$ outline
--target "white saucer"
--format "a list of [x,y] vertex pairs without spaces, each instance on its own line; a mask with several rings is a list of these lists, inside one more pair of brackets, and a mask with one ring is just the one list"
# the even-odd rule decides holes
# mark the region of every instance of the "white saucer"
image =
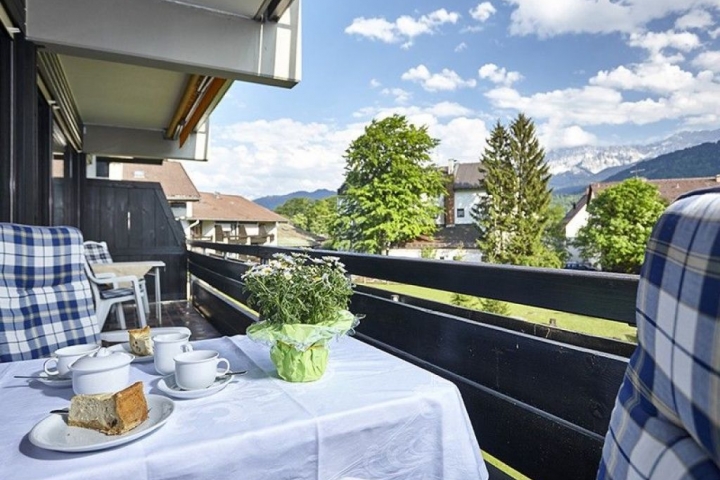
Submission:
[[68,387],[72,386],[72,376],[67,376],[49,375],[43,371],[39,373],[39,378],[34,379],[46,385],[54,387]]
[[149,411],[147,420],[132,430],[122,435],[107,435],[94,430],[77,427],[71,427],[67,425],[67,415],[57,414],[52,414],[45,418],[35,425],[29,434],[29,440],[35,446],[46,449],[64,452],[85,452],[105,449],[127,443],[150,433],[164,425],[174,411],[174,401],[163,396],[149,394],[147,398]]
[[154,359],[154,355],[140,356],[135,354],[131,351],[129,343],[120,343],[107,348],[108,350],[114,352],[122,352],[130,354],[134,356],[132,363],[141,363],[152,362]]
[[183,390],[176,383],[174,374],[169,375],[164,377],[158,382],[158,388],[165,393],[176,398],[183,399],[192,399],[204,397],[212,395],[222,390],[231,382],[232,376],[219,376],[212,385],[204,389],[192,390]]

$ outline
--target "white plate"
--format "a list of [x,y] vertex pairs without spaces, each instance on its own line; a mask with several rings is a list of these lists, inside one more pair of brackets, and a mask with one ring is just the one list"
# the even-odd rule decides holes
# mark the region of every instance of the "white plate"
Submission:
[[35,446],[46,449],[64,452],[87,452],[105,449],[127,443],[150,433],[164,425],[174,411],[174,401],[163,396],[149,394],[147,398],[149,411],[147,420],[132,430],[121,435],[107,435],[94,430],[77,427],[71,427],[67,425],[67,415],[57,414],[51,414],[34,426],[29,435],[30,442]]
[[72,377],[61,377],[57,375],[49,375],[43,371],[38,374],[39,378],[34,379],[46,385],[54,387],[68,387],[72,386]]
[[117,344],[107,348],[109,350],[114,352],[118,351],[130,354],[134,356],[132,363],[141,363],[152,362],[154,359],[154,355],[140,356],[135,354],[131,351],[129,343],[124,343],[120,344]]
[[[127,330],[115,330],[117,331],[101,332],[100,334],[101,340],[111,343],[121,343],[129,341],[129,335]],[[191,330],[186,327],[152,327],[150,332],[151,336],[170,333],[182,333],[191,334]]]
[[169,375],[164,377],[158,382],[158,388],[165,393],[176,398],[183,399],[192,399],[204,397],[217,393],[226,387],[232,379],[232,376],[219,376],[212,385],[204,389],[192,390],[183,390],[176,383],[174,374]]

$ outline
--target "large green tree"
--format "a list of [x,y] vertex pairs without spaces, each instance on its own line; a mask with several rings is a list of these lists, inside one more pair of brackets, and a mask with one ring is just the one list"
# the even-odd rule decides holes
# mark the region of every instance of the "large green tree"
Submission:
[[484,185],[487,193],[474,208],[472,214],[480,233],[478,244],[488,262],[506,264],[555,267],[560,266],[561,260],[553,246],[549,244],[550,213],[549,209],[552,193],[548,185],[550,177],[543,150],[540,146],[532,120],[523,114],[519,114],[507,128],[498,121],[491,133],[481,159],[485,175]]
[[302,197],[298,197],[290,199],[275,209],[276,212],[286,217],[295,226],[317,235],[328,235],[337,215],[336,209],[337,199],[336,195],[323,199],[315,200]]
[[381,120],[373,120],[361,136],[354,140],[345,152],[346,168],[346,177],[338,207],[338,218],[334,225],[333,234],[335,245],[369,253],[386,253],[390,247],[401,245],[424,234],[431,234],[435,229],[435,220],[441,209],[436,199],[445,192],[444,174],[431,162],[430,153],[440,142],[428,134],[426,127],[417,127],[409,123],[404,116],[395,115]]
[[638,273],[642,264],[646,245],[653,227],[663,211],[666,205],[655,186],[641,179],[634,178],[626,180],[601,192],[588,204],[587,211],[589,216],[587,224],[581,228],[575,241],[585,259],[598,261],[603,270],[625,273]]

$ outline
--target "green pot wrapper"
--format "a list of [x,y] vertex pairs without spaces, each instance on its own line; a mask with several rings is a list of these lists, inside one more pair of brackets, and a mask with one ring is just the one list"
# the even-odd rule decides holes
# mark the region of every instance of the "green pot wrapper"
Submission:
[[327,345],[330,340],[349,333],[359,324],[359,318],[346,310],[342,310],[330,316],[328,320],[315,324],[305,324],[301,323],[285,324],[274,323],[267,321],[260,321],[248,327],[246,332],[249,338],[255,341],[272,347],[271,358],[278,370],[280,377],[288,381],[299,382],[304,382],[316,380],[321,377],[327,365],[328,353]]
[[317,380],[322,377],[326,369],[329,352],[327,346],[317,344],[303,351],[297,349],[293,346],[278,341],[272,348],[270,354],[273,362],[277,369],[279,376],[283,379],[290,382],[309,382]]

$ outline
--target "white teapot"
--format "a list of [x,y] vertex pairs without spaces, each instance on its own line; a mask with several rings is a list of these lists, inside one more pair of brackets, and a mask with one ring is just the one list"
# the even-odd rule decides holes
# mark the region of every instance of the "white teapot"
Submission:
[[73,389],[76,394],[114,393],[123,389],[129,385],[130,369],[130,364],[134,358],[133,355],[123,352],[112,352],[106,348],[100,348],[96,353],[79,358],[69,366],[72,377],[72,383]]

